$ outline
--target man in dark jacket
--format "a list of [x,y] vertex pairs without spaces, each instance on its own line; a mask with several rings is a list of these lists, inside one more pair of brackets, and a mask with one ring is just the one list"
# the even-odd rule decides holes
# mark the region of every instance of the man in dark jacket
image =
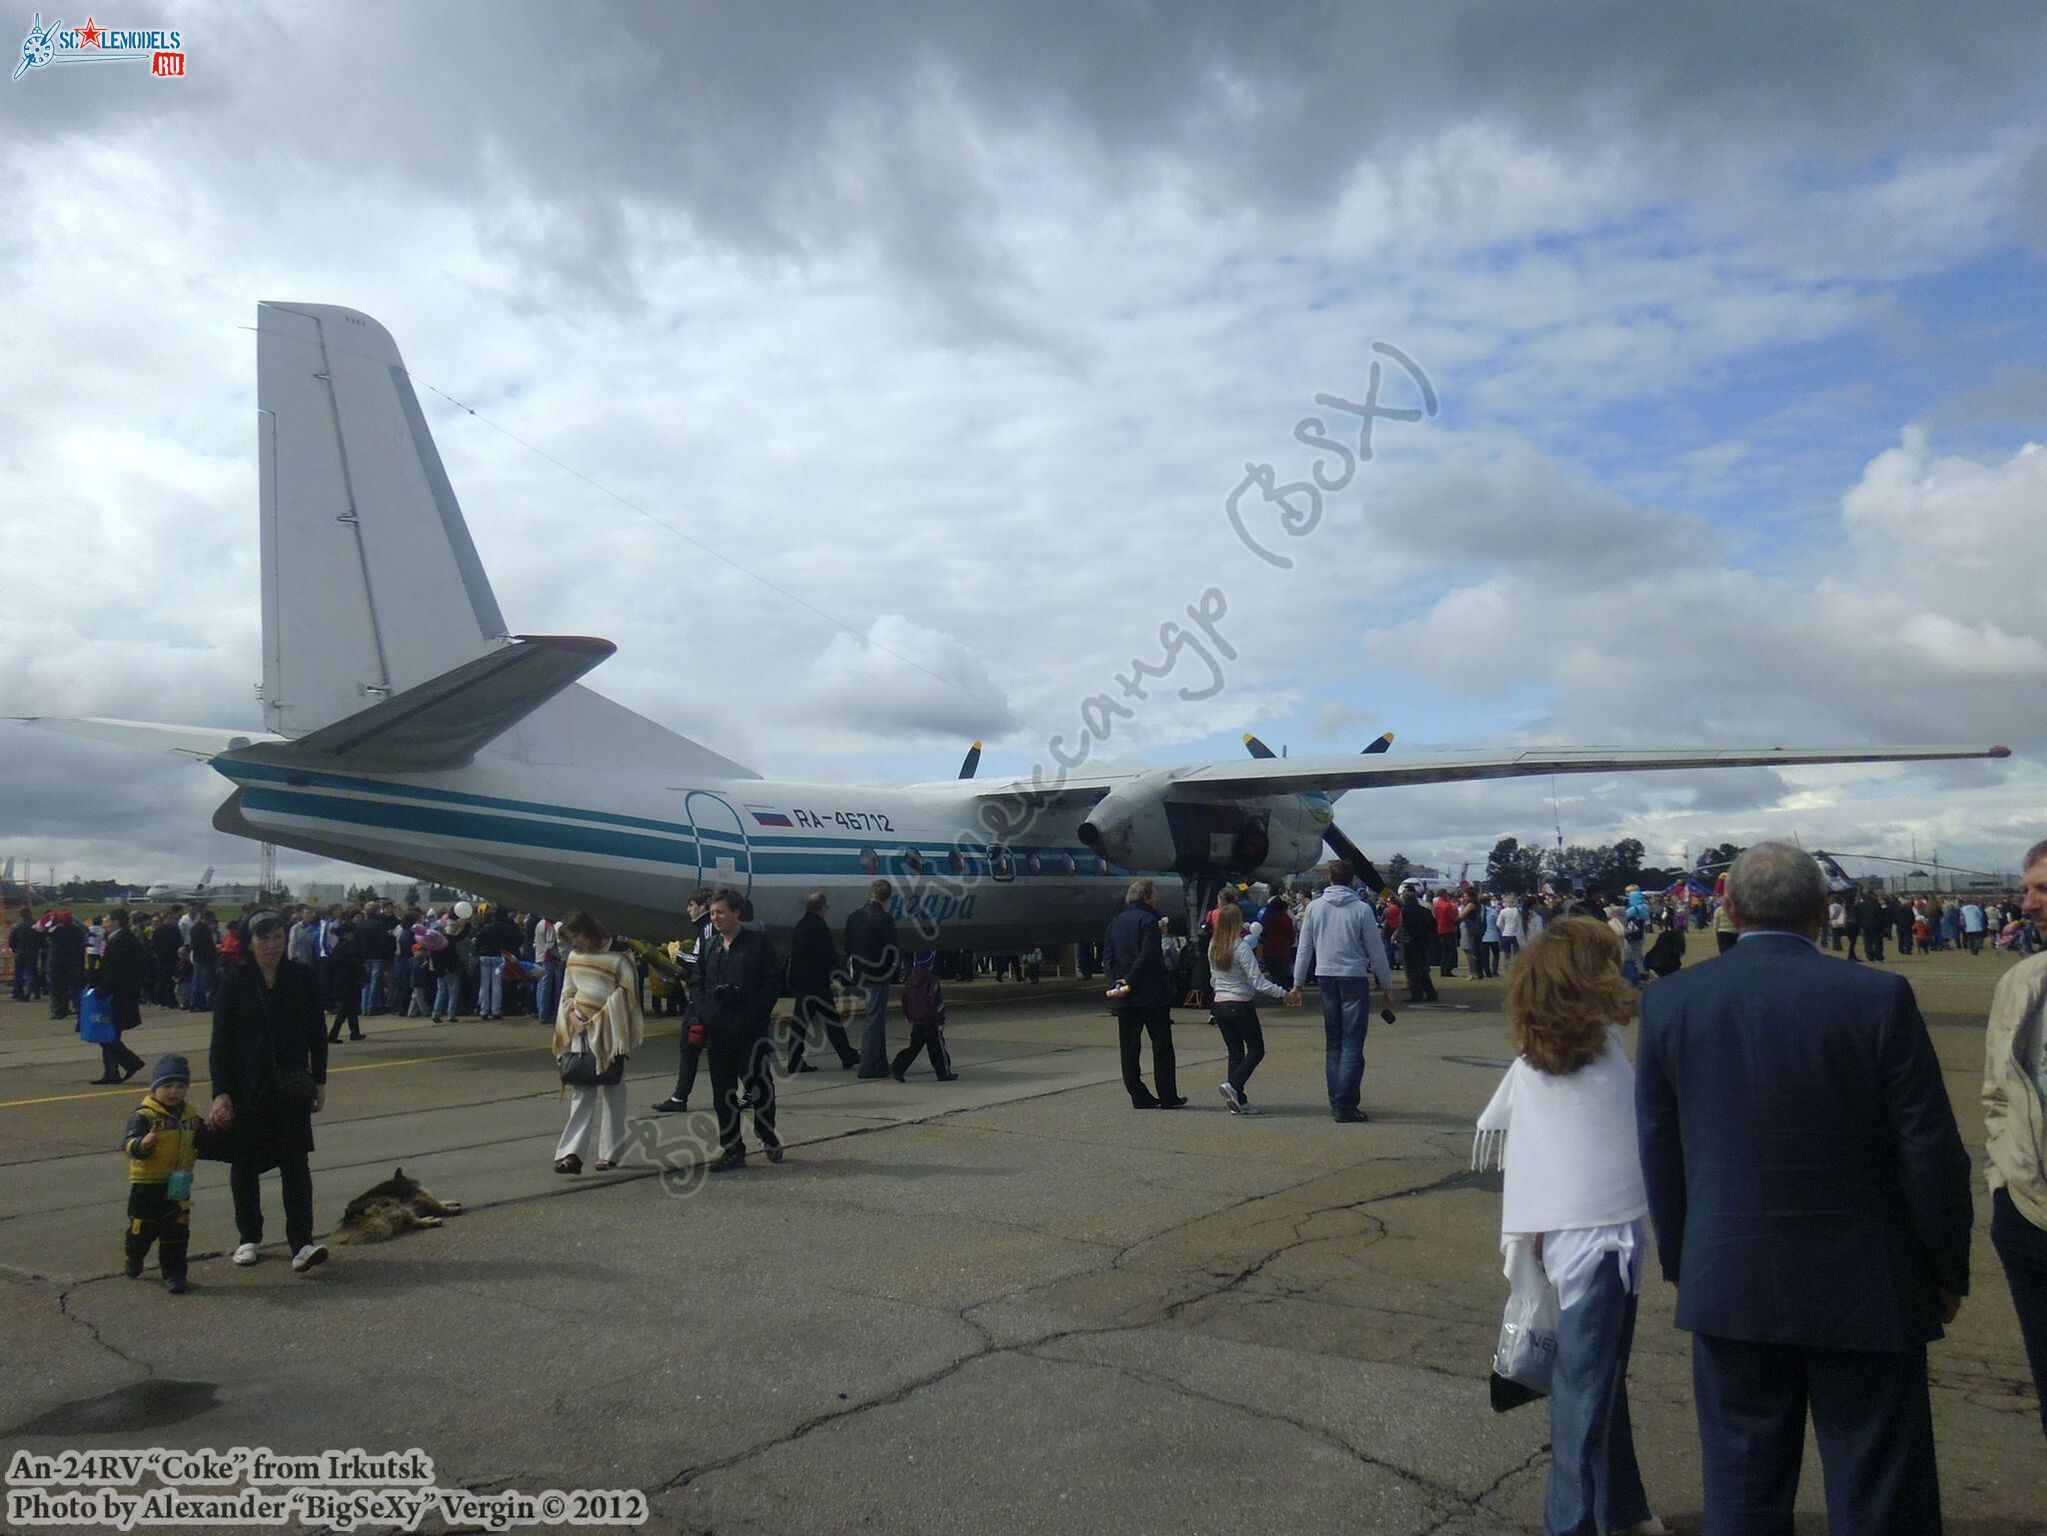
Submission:
[[37,928],[33,910],[24,906],[9,933],[9,944],[15,963],[13,990],[14,1000],[18,1002],[30,1001],[42,995],[42,957],[45,946],[45,937]]
[[178,921],[179,909],[174,907],[166,914],[159,916],[149,935],[149,948],[153,964],[153,980],[157,1005],[168,1008],[176,1008],[176,978],[179,950],[182,944]]
[[744,927],[744,898],[736,890],[721,887],[711,897],[710,914],[713,932],[699,967],[697,1011],[702,1018],[722,1154],[708,1166],[714,1173],[742,1167],[747,1156],[741,1136],[740,1110],[745,1104],[753,1107],[755,1131],[772,1163],[782,1161],[782,1145],[777,1133],[771,1019],[780,988],[776,955],[765,933]]
[[701,965],[715,932],[710,915],[711,892],[701,886],[686,899],[686,914],[689,927],[688,946],[680,956],[678,968],[685,978],[686,996],[678,1042],[679,1052],[678,1078],[670,1096],[655,1106],[656,1113],[685,1113],[699,1072],[704,1046],[701,1004],[704,995],[701,983]]
[[1409,887],[1401,904],[1401,919],[1399,930],[1408,985],[1407,1002],[1412,1003],[1435,1002],[1439,997],[1430,970],[1431,947],[1438,939],[1434,913],[1429,904],[1423,901],[1419,888]]
[[833,994],[833,977],[838,968],[838,957],[829,926],[828,894],[821,890],[812,892],[806,902],[806,912],[792,930],[789,969],[790,990],[794,1000],[794,1021],[787,1065],[790,1072],[815,1071],[803,1058],[812,1029],[819,1028],[840,1058],[842,1070],[856,1067],[860,1056],[853,1050]]
[[61,1019],[69,1016],[83,982],[87,942],[85,929],[74,920],[68,910],[60,910],[46,938],[45,968],[49,991],[51,1019]]
[[503,956],[507,951],[516,955],[522,941],[521,932],[502,909],[494,906],[476,931],[475,947],[481,979],[479,994],[479,1016],[486,1019],[503,1018]]
[[192,969],[189,1012],[211,1012],[221,976],[217,934],[210,909],[195,909],[188,939]]
[[1676,1325],[1692,1332],[1694,1393],[1702,1441],[1706,1534],[1790,1531],[1809,1407],[1824,1468],[1831,1530],[1933,1533],[1941,1528],[1925,1347],[1955,1315],[1970,1278],[1971,1168],[1911,986],[1892,973],[1835,965],[1813,943],[1828,910],[1825,880],[1813,857],[1786,843],[1763,843],[1745,850],[1728,876],[1727,903],[1740,940],[1719,960],[1661,979],[1644,994],[1636,1087],[1641,1161],[1664,1274],[1678,1287]]
[[1883,899],[1873,889],[1863,892],[1856,906],[1857,919],[1864,950],[1863,958],[1872,962],[1881,962],[1884,958],[1884,941],[1887,918]]
[[373,901],[367,904],[358,927],[358,941],[364,973],[359,1009],[364,1016],[383,1013],[386,990],[385,976],[397,954],[397,919],[387,906]]
[[846,966],[854,982],[864,989],[866,1009],[857,1075],[862,1078],[883,1078],[889,1076],[889,1055],[887,1047],[887,1013],[890,987],[900,966],[897,927],[887,907],[894,890],[887,878],[876,878],[870,885],[870,901],[847,920],[844,937]]
[[[1173,980],[1165,963],[1159,928],[1160,917],[1153,905],[1157,888],[1150,878],[1139,878],[1129,886],[1127,905],[1108,923],[1102,956],[1118,1021],[1123,1078],[1135,1109],[1178,1109],[1188,1101],[1177,1094],[1176,1059],[1172,1035]],[[1147,1034],[1151,1040],[1157,1095],[1146,1086],[1141,1073],[1141,1040]]]
[[147,957],[140,939],[133,933],[127,908],[114,910],[108,917],[109,934],[104,946],[97,981],[98,988],[107,998],[117,1036],[113,1042],[102,1043],[103,1073],[97,1083],[117,1083],[126,1080],[144,1065],[143,1060],[128,1047],[118,1034],[141,1024],[140,1008]]

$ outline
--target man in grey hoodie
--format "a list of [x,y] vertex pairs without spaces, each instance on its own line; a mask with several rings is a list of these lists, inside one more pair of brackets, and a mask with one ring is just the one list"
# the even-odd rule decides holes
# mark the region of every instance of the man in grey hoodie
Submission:
[[1329,865],[1329,885],[1304,912],[1298,935],[1291,1004],[1298,1005],[1309,977],[1318,981],[1325,1028],[1327,1094],[1333,1119],[1341,1123],[1361,1123],[1369,1118],[1360,1107],[1364,1047],[1368,1025],[1371,976],[1376,975],[1382,988],[1391,989],[1391,972],[1375,914],[1352,887],[1353,874],[1348,862],[1337,860]]

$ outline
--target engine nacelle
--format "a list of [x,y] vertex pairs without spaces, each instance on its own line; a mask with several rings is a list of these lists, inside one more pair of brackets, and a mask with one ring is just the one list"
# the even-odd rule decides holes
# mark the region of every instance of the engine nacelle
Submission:
[[1171,870],[1178,864],[1179,853],[1167,811],[1164,779],[1148,774],[1118,788],[1098,802],[1077,830],[1081,841],[1117,866],[1142,870]]
[[1319,796],[1283,795],[1219,799],[1194,797],[1185,787],[1175,799],[1173,782],[1166,775],[1146,775],[1117,788],[1096,805],[1077,831],[1081,841],[1120,868],[1178,873],[1186,877],[1264,875],[1277,876],[1307,868],[1322,858],[1322,833],[1329,820],[1328,802]]
[[1276,879],[1306,870],[1330,857],[1322,838],[1333,817],[1328,801],[1320,795],[1283,795],[1260,802],[1270,812],[1265,824],[1269,847],[1259,872],[1267,878]]

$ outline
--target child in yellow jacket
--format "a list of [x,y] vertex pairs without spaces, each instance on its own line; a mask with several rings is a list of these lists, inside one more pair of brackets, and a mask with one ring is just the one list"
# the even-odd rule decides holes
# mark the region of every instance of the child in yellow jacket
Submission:
[[203,1121],[186,1103],[190,1074],[186,1057],[171,1052],[160,1057],[152,1069],[150,1090],[129,1121],[122,1143],[129,1160],[130,1188],[126,1245],[126,1275],[139,1279],[152,1242],[158,1245],[160,1268],[170,1293],[182,1295],[187,1289],[187,1262],[193,1173]]

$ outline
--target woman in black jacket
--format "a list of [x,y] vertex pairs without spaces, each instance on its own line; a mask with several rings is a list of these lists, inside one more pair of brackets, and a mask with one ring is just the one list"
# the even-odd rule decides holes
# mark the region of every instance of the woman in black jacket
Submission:
[[246,919],[250,962],[224,975],[214,1013],[210,1058],[213,1097],[210,1124],[226,1134],[231,1188],[240,1243],[232,1259],[239,1266],[258,1262],[263,1228],[259,1184],[262,1172],[279,1169],[292,1267],[302,1273],[327,1261],[328,1249],[313,1242],[312,1184],[307,1158],[313,1147],[311,1116],[323,1108],[328,1053],[318,978],[311,968],[285,959],[286,927],[279,914],[264,909]]
[[116,1040],[102,1044],[103,1074],[95,1083],[107,1084],[123,1082],[145,1063],[120,1039],[121,1033],[140,1024],[140,1007],[147,957],[141,942],[131,930],[129,913],[124,907],[109,914],[109,936],[104,947],[97,982],[98,990],[108,998]]

